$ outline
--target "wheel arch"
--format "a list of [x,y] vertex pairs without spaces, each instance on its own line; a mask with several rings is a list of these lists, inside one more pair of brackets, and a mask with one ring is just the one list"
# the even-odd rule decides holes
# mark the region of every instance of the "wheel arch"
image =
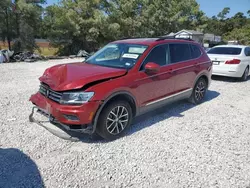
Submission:
[[116,100],[122,100],[127,101],[130,105],[132,109],[133,115],[134,117],[137,113],[137,105],[135,97],[129,92],[125,91],[121,91],[117,92],[113,94],[106,99],[103,104],[102,103],[103,108],[110,103]]
[[[249,63],[246,67],[246,68],[250,69],[250,65]],[[250,70],[249,73],[250,75]]]
[[116,100],[122,100],[127,101],[130,105],[132,109],[133,117],[135,117],[138,112],[138,109],[135,97],[129,92],[127,91],[119,91],[117,92],[116,92],[111,95],[104,100],[98,109],[93,120],[93,133],[95,132],[97,124],[100,114],[107,105]]
[[200,78],[204,78],[208,86],[209,86],[211,81],[210,80],[208,75],[204,73],[201,73],[201,74],[197,76],[193,84],[193,89],[195,86],[195,85]]

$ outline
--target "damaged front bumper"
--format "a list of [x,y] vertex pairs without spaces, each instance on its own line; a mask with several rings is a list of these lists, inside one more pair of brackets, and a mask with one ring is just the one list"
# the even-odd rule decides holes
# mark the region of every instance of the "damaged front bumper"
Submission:
[[[74,125],[70,126],[62,123],[60,122],[56,119],[50,114],[43,109],[40,108],[36,106],[33,106],[31,114],[29,116],[29,121],[33,123],[35,123],[44,128],[50,132],[54,135],[64,139],[73,140],[80,140],[76,138],[75,139],[74,133],[83,133],[91,135],[95,132],[95,127],[97,127],[92,125],[86,126],[87,125],[81,126],[77,126],[77,127]],[[39,120],[34,117],[36,113],[46,118],[46,120]]]
[[[29,121],[37,124],[45,128],[51,132],[51,130],[56,128],[62,130],[68,134],[79,133],[83,133],[92,135],[95,131],[98,117],[100,113],[100,106],[102,106],[102,101],[94,101],[86,103],[80,106],[68,105],[62,105],[51,100],[46,98],[38,92],[31,96],[30,100],[34,106],[33,106],[31,114],[29,116]],[[45,121],[40,120],[45,118]]]

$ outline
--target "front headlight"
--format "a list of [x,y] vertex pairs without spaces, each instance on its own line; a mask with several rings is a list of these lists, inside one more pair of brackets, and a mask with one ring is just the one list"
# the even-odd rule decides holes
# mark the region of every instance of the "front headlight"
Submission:
[[87,102],[93,97],[94,93],[95,92],[64,92],[62,96],[60,102],[62,104],[82,104]]

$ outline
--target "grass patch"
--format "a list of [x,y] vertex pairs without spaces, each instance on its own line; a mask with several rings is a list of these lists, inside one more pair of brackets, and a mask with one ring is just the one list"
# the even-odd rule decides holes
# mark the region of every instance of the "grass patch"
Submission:
[[51,56],[56,54],[58,50],[58,48],[48,47],[40,47],[40,52],[37,50],[35,50],[35,53],[45,56]]
[[0,50],[7,49],[8,49],[8,45],[5,43],[0,43]]
[[[35,50],[35,53],[45,56],[51,56],[56,55],[56,54],[58,50],[58,48],[50,47],[40,47],[40,52],[37,50]],[[0,50],[3,49],[8,49],[8,45],[5,43],[0,43]]]

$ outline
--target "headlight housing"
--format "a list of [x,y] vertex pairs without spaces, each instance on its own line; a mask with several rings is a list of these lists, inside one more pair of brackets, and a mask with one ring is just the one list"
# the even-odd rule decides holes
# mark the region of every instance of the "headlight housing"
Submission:
[[95,92],[64,92],[62,96],[60,102],[62,104],[73,104],[77,105],[86,103],[87,102],[93,97],[94,93]]

